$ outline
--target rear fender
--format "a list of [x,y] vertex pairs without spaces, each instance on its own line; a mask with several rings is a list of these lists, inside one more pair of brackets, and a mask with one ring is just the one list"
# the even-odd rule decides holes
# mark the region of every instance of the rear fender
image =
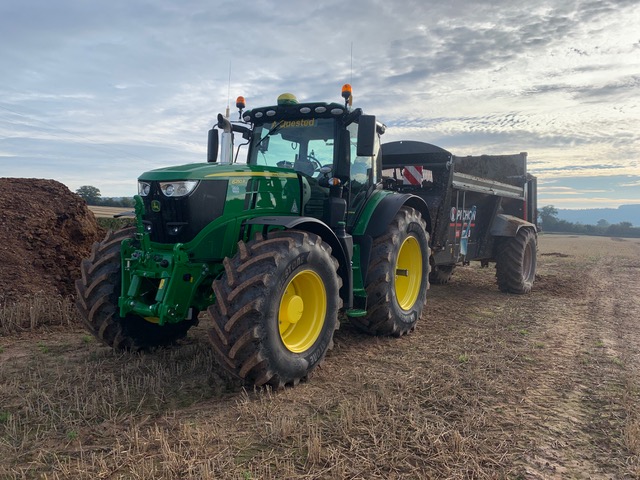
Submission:
[[393,193],[386,196],[379,201],[375,208],[366,215],[366,209],[358,220],[354,231],[354,235],[360,232],[373,238],[380,236],[386,232],[387,228],[402,206],[412,207],[421,213],[426,223],[426,229],[428,233],[431,233],[432,224],[427,205],[423,199],[417,196],[409,194],[397,194]]
[[423,199],[417,196],[409,194],[404,194],[390,193],[383,197],[372,210],[366,209],[358,220],[354,232],[354,240],[361,246],[360,253],[360,270],[362,273],[362,286],[366,285],[366,279],[370,260],[372,240],[386,232],[389,225],[399,211],[401,207],[406,206],[411,207],[420,212],[426,223],[426,231],[431,235],[432,224],[427,205]]

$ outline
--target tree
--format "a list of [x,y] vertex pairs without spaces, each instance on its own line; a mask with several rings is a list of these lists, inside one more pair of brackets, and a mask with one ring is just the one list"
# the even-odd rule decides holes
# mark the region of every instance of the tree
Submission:
[[607,228],[606,233],[613,236],[631,236],[632,234],[633,227],[632,223],[628,222],[619,222],[621,223],[611,225]]
[[97,187],[86,185],[87,186],[82,186],[76,190],[76,194],[83,198],[89,205],[95,205],[99,203],[101,195],[100,191]]
[[541,222],[544,229],[555,226],[558,222],[557,214],[558,216],[558,210],[552,205],[548,205],[550,206],[545,206],[540,210],[538,214]]
[[605,219],[601,219],[597,221],[597,226],[603,229],[605,229],[610,225],[608,221]]

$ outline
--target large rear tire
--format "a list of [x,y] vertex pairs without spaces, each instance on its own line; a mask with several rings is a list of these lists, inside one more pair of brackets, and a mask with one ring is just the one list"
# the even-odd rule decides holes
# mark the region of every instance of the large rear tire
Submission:
[[115,232],[109,231],[103,241],[94,244],[90,258],[82,261],[81,266],[82,278],[76,281],[76,304],[86,328],[97,338],[105,344],[118,350],[137,350],[170,344],[185,336],[189,328],[197,323],[197,311],[193,312],[192,319],[175,324],[159,325],[136,315],[128,315],[124,318],[119,315],[118,299],[121,292],[121,267],[120,250],[122,241],[133,237],[136,228],[129,227]]
[[322,361],[333,344],[333,335],[338,326],[337,314],[342,302],[339,296],[341,281],[337,274],[338,262],[331,254],[331,248],[317,235],[301,231],[291,230],[270,232],[266,238],[258,238],[247,243],[239,242],[237,254],[231,259],[224,259],[225,271],[221,278],[214,281],[212,286],[217,302],[208,308],[214,327],[209,334],[219,363],[232,374],[244,380],[247,384],[259,386],[267,384],[277,388],[296,384],[307,377]]
[[368,314],[364,317],[352,317],[350,320],[353,325],[367,333],[377,335],[401,336],[412,331],[421,315],[425,303],[428,286],[430,249],[428,234],[425,229],[426,225],[419,212],[409,207],[402,207],[389,225],[386,234],[374,239],[371,256],[372,260],[367,274],[366,287],[368,302]]
[[531,228],[521,228],[518,232],[515,237],[506,237],[501,239],[497,245],[496,256],[496,274],[498,286],[501,291],[506,293],[525,294],[531,291],[535,278],[537,259],[537,247],[536,234]]

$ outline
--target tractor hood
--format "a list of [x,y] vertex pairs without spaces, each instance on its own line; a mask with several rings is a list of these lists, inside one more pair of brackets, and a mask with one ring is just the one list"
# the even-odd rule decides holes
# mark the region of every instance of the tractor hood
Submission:
[[300,215],[303,209],[303,188],[304,182],[293,169],[276,167],[202,163],[163,168],[144,173],[138,178],[139,194],[144,204],[144,213],[141,220],[152,241],[165,244],[185,243],[210,236],[220,238],[221,231],[212,232],[224,225],[235,228],[236,223],[258,216],[271,215]]

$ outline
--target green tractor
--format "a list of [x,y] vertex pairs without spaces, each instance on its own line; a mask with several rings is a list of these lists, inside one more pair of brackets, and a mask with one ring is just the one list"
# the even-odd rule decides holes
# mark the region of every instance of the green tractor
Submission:
[[[101,341],[116,349],[139,350],[173,343],[197,323],[200,312],[206,311],[211,320],[210,339],[220,364],[248,384],[281,388],[307,378],[332,346],[339,315],[345,313],[356,328],[373,335],[401,336],[413,330],[425,304],[429,274],[429,209],[419,196],[382,189],[380,139],[386,128],[373,117],[350,107],[351,89],[347,84],[343,89],[344,103],[299,103],[292,94],[281,94],[276,105],[246,110],[241,96],[237,103],[241,121],[233,122],[221,115],[209,134],[208,162],[158,169],[140,175],[135,211],[136,225],[110,234],[100,243],[95,244],[90,258],[81,263],[82,278],[76,282],[78,307],[88,329]],[[246,148],[247,163],[235,162],[240,146],[235,149],[234,137]]]

